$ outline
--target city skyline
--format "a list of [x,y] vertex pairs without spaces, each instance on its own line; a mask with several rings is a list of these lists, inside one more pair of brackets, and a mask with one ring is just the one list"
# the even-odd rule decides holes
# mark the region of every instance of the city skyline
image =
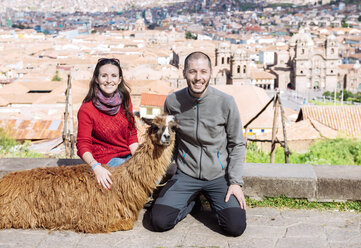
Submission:
[[[73,116],[76,116],[77,110],[84,98],[94,66],[98,58],[107,57],[115,57],[119,59],[124,72],[124,77],[132,89],[131,93],[134,109],[143,115],[161,112],[161,106],[148,106],[141,100],[144,93],[156,94],[163,97],[187,85],[182,75],[184,58],[191,52],[201,50],[210,56],[213,68],[211,86],[220,87],[239,100],[239,109],[248,109],[242,112],[242,120],[246,123],[258,112],[264,102],[255,99],[262,93],[265,102],[277,89],[281,91],[290,125],[295,123],[295,116],[303,104],[322,96],[323,92],[350,92],[356,96],[361,91],[360,46],[361,38],[360,17],[361,13],[357,5],[340,3],[320,6],[306,6],[295,8],[289,5],[259,5],[254,9],[241,10],[233,8],[232,1],[197,1],[198,5],[187,2],[177,3],[164,8],[155,7],[125,11],[121,13],[109,12],[100,14],[77,12],[73,14],[17,11],[8,8],[5,13],[0,13],[0,57],[0,119],[32,120],[48,119],[61,123],[63,117],[67,77],[71,72],[72,84]],[[271,129],[270,118],[265,118],[261,125],[250,127],[252,135],[258,135]],[[254,108],[249,108],[247,102],[242,102],[240,91],[245,91]]]

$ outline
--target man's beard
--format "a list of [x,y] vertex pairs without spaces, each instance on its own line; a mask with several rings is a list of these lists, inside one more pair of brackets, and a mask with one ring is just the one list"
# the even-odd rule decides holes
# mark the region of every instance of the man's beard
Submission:
[[208,79],[207,83],[206,83],[204,88],[201,92],[197,92],[193,91],[192,87],[189,86],[193,84],[189,82],[188,83],[188,79],[187,81],[188,89],[190,92],[191,93],[194,95],[202,95],[207,89],[209,85],[210,79]]

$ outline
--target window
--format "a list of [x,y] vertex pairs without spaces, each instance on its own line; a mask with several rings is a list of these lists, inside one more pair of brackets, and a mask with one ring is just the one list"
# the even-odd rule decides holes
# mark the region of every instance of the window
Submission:
[[224,57],[222,57],[222,61],[221,64],[224,64]]
[[334,52],[334,48],[331,48],[331,54],[334,54],[335,50]]
[[243,73],[246,73],[246,65],[244,65],[243,68]]
[[51,93],[52,90],[30,90],[26,93]]
[[319,82],[317,81],[316,80],[313,84],[313,89],[319,89]]
[[238,65],[237,68],[237,73],[240,73],[240,65]]
[[153,113],[153,109],[151,108],[147,108],[147,113],[145,114],[150,115],[154,114]]
[[230,62],[230,58],[228,56],[227,58],[227,64],[231,63]]

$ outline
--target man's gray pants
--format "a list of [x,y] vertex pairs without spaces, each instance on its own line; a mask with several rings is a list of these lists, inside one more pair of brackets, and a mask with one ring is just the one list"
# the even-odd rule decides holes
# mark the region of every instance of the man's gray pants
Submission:
[[207,198],[218,219],[218,223],[230,236],[240,236],[244,231],[246,227],[246,214],[245,210],[240,208],[240,204],[233,194],[231,196],[228,202],[225,202],[225,197],[229,186],[225,177],[223,176],[209,181],[193,178],[178,170],[177,170],[176,174],[170,179],[161,191],[151,210],[151,221],[155,231],[165,231],[172,228],[190,213],[194,206],[196,197],[201,193]]

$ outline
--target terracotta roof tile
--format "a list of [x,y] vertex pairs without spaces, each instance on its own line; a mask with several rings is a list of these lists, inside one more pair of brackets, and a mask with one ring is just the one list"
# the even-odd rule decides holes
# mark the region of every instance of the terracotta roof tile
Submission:
[[30,124],[30,120],[24,120],[22,121],[21,121],[20,125],[17,127],[20,129],[24,129],[28,128]]
[[63,122],[60,120],[36,120],[4,119],[0,121],[0,128],[3,128],[4,130],[8,130],[11,137],[17,140],[32,140],[53,139],[62,136]]
[[[315,120],[307,119],[294,123],[290,125],[286,126],[286,135],[288,141],[309,140],[314,140],[319,139],[323,137],[333,139],[337,137],[338,133],[337,131],[322,124]],[[256,137],[259,139],[264,140],[271,140],[272,136],[271,132],[265,133]],[[282,128],[278,128],[277,131],[276,136],[280,142],[284,140],[283,132]]]
[[346,134],[354,136],[361,136],[361,106],[355,106],[302,106],[297,120],[312,119],[316,120],[321,123],[333,129],[340,131],[344,131]]
[[163,107],[164,105],[165,100],[167,96],[168,95],[160,95],[156,94],[142,93],[141,96],[140,105],[143,106],[152,106]]
[[253,68],[250,72],[250,78],[253,79],[259,80],[262,79],[275,79],[276,77],[276,76],[268,72],[260,70],[254,69]]
[[[236,103],[238,107],[240,113],[241,119],[243,125],[247,124],[253,117],[259,113],[262,109],[270,100],[270,98],[267,94],[265,90],[259,87],[254,86],[250,85],[212,85],[217,89],[222,91],[234,97]],[[271,103],[262,114],[249,125],[248,128],[251,129],[257,128],[262,129],[272,128],[273,124],[273,104]],[[277,125],[280,126],[280,119],[279,117]]]

